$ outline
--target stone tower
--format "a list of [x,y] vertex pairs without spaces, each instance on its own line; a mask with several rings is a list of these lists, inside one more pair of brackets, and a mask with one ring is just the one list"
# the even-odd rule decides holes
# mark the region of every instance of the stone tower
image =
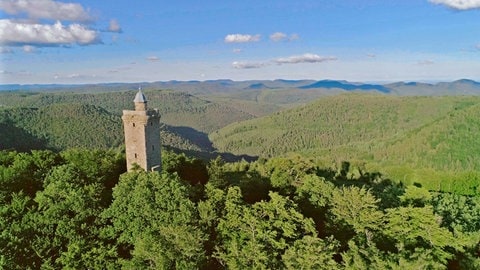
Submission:
[[134,99],[135,110],[123,110],[123,114],[122,118],[124,126],[126,152],[127,170],[131,171],[134,165],[137,164],[146,171],[161,171],[161,153],[160,130],[160,115],[158,109],[147,109],[147,100],[140,88]]

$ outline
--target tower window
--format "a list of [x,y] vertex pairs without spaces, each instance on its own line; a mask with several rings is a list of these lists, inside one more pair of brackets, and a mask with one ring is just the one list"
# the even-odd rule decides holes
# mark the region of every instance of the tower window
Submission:
[[134,154],[135,160],[137,157],[137,153]]
[[150,122],[150,125],[153,126],[153,122]]
[[135,123],[133,123],[133,127],[135,127]]
[[152,145],[152,150],[154,150],[154,145]]

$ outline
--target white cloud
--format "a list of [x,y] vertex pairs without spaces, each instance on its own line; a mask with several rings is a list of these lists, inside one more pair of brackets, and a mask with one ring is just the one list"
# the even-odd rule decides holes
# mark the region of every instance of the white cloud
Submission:
[[267,66],[274,64],[280,65],[285,64],[289,64],[312,63],[317,63],[337,60],[337,57],[323,57],[315,54],[307,53],[305,54],[296,56],[292,56],[284,58],[279,58],[268,61],[260,62],[254,62],[236,61],[232,63],[232,67],[239,69],[250,69],[259,68]]
[[111,32],[113,32],[120,33],[122,30],[117,20],[115,19],[111,19],[113,20],[110,20],[108,31]]
[[444,5],[451,8],[460,10],[464,10],[480,8],[480,0],[429,0],[431,3]]
[[23,46],[23,51],[26,53],[31,53],[35,52],[36,48],[30,45],[27,45]]
[[278,58],[273,61],[279,65],[284,64],[289,64],[308,63],[317,63],[338,60],[336,59],[338,58],[329,56],[327,57],[320,56],[316,54],[306,53],[306,54],[287,57],[285,58]]
[[274,41],[275,42],[281,41],[287,39],[287,34],[280,32],[276,32],[270,35],[270,40]]
[[299,35],[295,33],[289,36],[285,33],[279,32],[275,32],[269,36],[270,40],[275,41],[273,42],[286,41],[292,41],[297,40],[299,39]]
[[294,33],[290,35],[289,40],[291,41],[298,40],[300,38],[298,34]]
[[74,3],[66,3],[49,0],[0,0],[0,9],[11,15],[27,14],[30,18],[39,19],[65,20],[72,21],[78,21],[83,22],[92,20],[91,16],[88,13],[80,4]]
[[78,24],[73,24],[65,26],[59,21],[52,25],[50,24],[38,24],[20,23],[7,19],[0,20],[0,44],[17,46],[20,45],[53,46],[78,44],[83,45],[95,44],[100,42],[98,32],[87,28],[85,26]]
[[156,62],[160,61],[160,58],[156,56],[150,56],[145,59],[151,62]]
[[259,34],[255,35],[243,34],[230,34],[226,36],[225,35],[224,42],[227,43],[242,43],[253,42],[257,42],[259,41],[261,37]]
[[266,63],[262,63],[258,62],[257,63],[253,62],[248,62],[234,61],[231,66],[237,69],[249,69],[260,68],[266,65]]

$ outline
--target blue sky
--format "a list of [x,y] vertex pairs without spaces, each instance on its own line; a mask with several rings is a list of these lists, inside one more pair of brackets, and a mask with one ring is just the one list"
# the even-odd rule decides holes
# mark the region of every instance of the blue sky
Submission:
[[464,78],[480,80],[480,0],[343,0],[327,1],[319,0],[275,1],[263,0],[184,1],[64,0],[0,0],[0,58],[0,83],[79,83],[230,79],[237,80],[262,79],[337,79],[368,82],[417,81],[448,81]]

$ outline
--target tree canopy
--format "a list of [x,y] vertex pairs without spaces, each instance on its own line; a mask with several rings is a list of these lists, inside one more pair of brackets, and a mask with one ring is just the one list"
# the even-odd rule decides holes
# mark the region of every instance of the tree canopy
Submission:
[[311,159],[299,156],[230,163],[215,159],[209,162],[169,152],[164,154],[163,172],[126,172],[123,154],[108,150],[71,149],[58,153],[34,150],[26,154],[0,150],[0,268],[12,269],[221,269],[477,269],[480,265],[480,201],[478,196],[433,192],[418,185],[412,186],[392,181],[375,172],[362,172],[355,176],[349,174],[347,165],[328,169]]

